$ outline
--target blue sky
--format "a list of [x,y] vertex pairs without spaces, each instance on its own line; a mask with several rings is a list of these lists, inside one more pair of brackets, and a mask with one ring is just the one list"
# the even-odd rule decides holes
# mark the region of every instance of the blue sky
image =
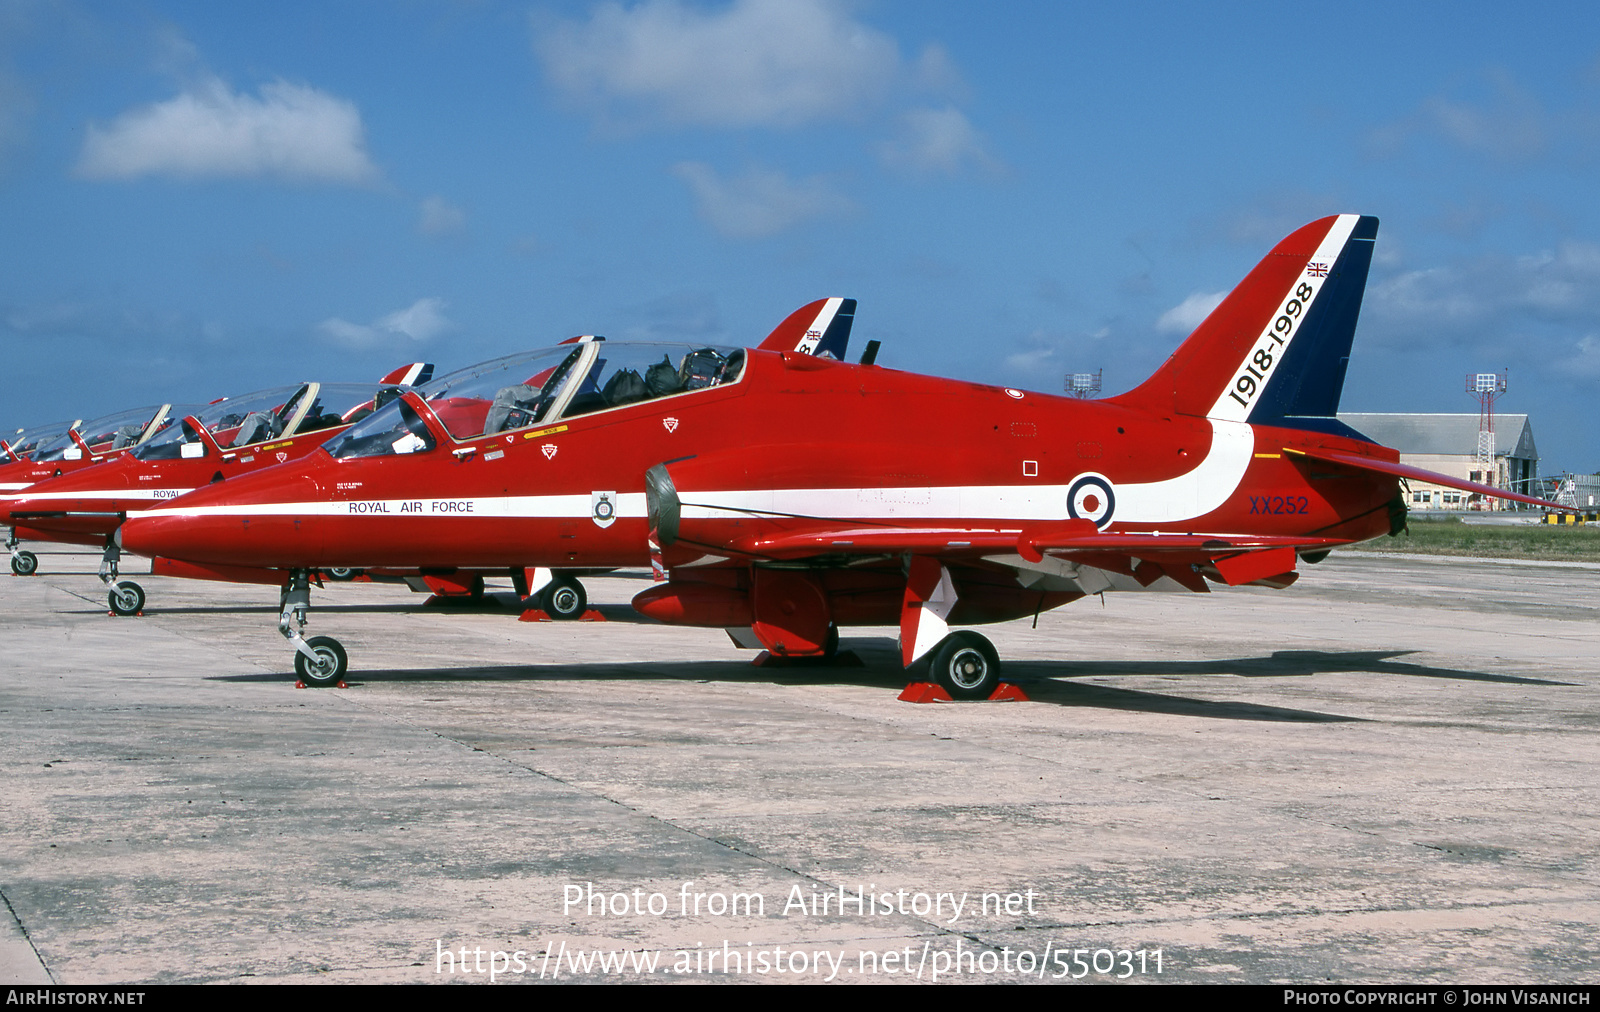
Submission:
[[1126,5],[785,2],[507,3],[58,3],[0,0],[0,425],[9,428],[165,399],[200,400],[305,379],[362,380],[419,357],[449,369],[582,333],[753,343],[796,306],[829,294],[860,299],[854,346],[879,338],[884,365],[1059,392],[1063,373],[1103,369],[1107,393],[1135,386],[1280,237],[1315,217],[1352,210],[1382,218],[1378,250],[1342,405],[1352,411],[1476,411],[1462,387],[1466,372],[1511,370],[1501,410],[1532,413],[1545,471],[1600,469],[1594,406],[1600,386],[1600,5],[1342,4],[1302,10],[1279,4]]

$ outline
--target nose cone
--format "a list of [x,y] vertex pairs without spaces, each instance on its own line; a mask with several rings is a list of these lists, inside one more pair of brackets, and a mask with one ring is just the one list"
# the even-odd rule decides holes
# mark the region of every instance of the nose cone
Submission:
[[313,479],[305,474],[274,474],[274,468],[212,485],[178,497],[153,510],[130,512],[119,533],[124,550],[146,557],[161,557],[196,563],[276,568],[297,568],[318,566],[322,547],[322,524],[314,503],[322,498]]

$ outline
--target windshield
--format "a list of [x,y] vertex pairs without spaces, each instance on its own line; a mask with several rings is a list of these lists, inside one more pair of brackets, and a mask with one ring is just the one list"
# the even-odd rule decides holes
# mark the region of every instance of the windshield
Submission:
[[[220,447],[243,448],[262,442],[339,426],[370,412],[383,390],[373,384],[307,384],[265,390],[219,401],[196,411],[169,412],[175,420],[192,413]],[[185,446],[195,447],[186,455],[203,455],[203,440],[186,421],[168,425],[161,433],[133,452],[141,460],[175,459],[185,455]]]
[[[639,402],[736,382],[742,373],[745,355],[743,349],[682,344],[615,344],[599,340],[544,349],[483,363],[433,381],[418,390],[450,435],[458,441],[525,428]],[[329,443],[326,448],[337,459],[418,452],[432,447],[434,441],[416,428],[422,422],[413,409],[396,404],[381,409]]]
[[[153,436],[172,420],[195,407],[190,405],[160,405],[127,410],[76,425],[78,433],[94,454],[106,454],[133,447]],[[82,449],[69,433],[64,433],[41,448],[35,459],[41,462],[82,458]]]

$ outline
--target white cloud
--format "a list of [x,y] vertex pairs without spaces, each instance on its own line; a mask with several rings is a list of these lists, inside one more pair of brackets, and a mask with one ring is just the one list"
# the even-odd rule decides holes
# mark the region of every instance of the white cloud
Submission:
[[649,0],[629,8],[613,2],[600,5],[587,23],[562,22],[536,33],[535,46],[551,82],[573,101],[611,122],[729,127],[790,126],[847,115],[883,97],[902,71],[895,40],[852,19],[842,4],[825,0],[738,0],[717,11],[698,10],[675,0]]
[[1029,389],[1061,391],[1064,377],[1075,369],[1083,371],[1089,363],[1097,360],[1101,354],[1096,344],[1111,335],[1111,327],[1102,327],[1091,333],[1064,333],[1038,328],[1014,343],[1018,348],[1001,360],[1007,375]]
[[1413,114],[1370,131],[1367,142],[1368,152],[1381,158],[1401,154],[1416,138],[1436,138],[1462,150],[1485,155],[1502,162],[1522,162],[1540,158],[1555,143],[1582,134],[1594,126],[1592,112],[1579,107],[1563,110],[1548,109],[1504,71],[1488,71],[1481,80],[1460,82],[1456,87],[1470,93],[1465,97],[1434,96],[1424,101]]
[[261,86],[259,97],[232,92],[223,82],[211,77],[170,100],[128,110],[107,125],[90,124],[77,169],[81,176],[100,179],[163,175],[182,177],[273,177],[292,180],[359,183],[375,179],[379,173],[368,157],[359,111],[354,104],[306,86],[278,81]]
[[440,236],[463,233],[466,227],[466,215],[464,210],[438,196],[431,196],[422,201],[420,208],[420,215],[417,227],[422,234],[432,236]]
[[1436,331],[1438,323],[1478,324],[1520,313],[1553,320],[1600,319],[1600,244],[1566,240],[1553,250],[1512,258],[1491,256],[1474,262],[1404,272],[1371,287],[1368,298],[1377,312],[1387,319],[1427,325]]
[[1575,353],[1562,363],[1562,370],[1570,374],[1588,378],[1600,378],[1600,337],[1591,333],[1575,343]]
[[339,342],[352,346],[366,346],[378,343],[381,336],[374,326],[354,324],[337,317],[322,321],[318,327],[323,333]]
[[417,343],[424,343],[454,327],[453,323],[442,313],[447,303],[436,297],[421,298],[408,307],[389,314],[368,325],[357,324],[335,317],[323,321],[317,326],[320,331],[337,342],[356,348],[365,348],[392,342],[392,338],[405,338]]
[[821,176],[791,181],[780,171],[752,168],[741,176],[725,180],[704,163],[684,162],[674,167],[672,172],[688,184],[695,197],[699,215],[718,232],[728,237],[749,239],[769,236],[809,219],[847,211],[851,206],[848,200],[832,191]]
[[680,292],[654,299],[646,303],[631,307],[625,312],[637,321],[626,329],[629,339],[648,341],[671,340],[703,340],[722,331],[723,327],[715,296],[704,292]]
[[1229,293],[1225,291],[1211,293],[1193,293],[1181,303],[1161,315],[1156,324],[1158,332],[1188,334],[1203,321],[1223,300]]
[[941,109],[914,109],[901,116],[901,128],[898,137],[881,145],[880,156],[886,165],[919,173],[957,174],[970,167],[990,171],[997,171],[1001,165],[987,152],[982,138],[964,114],[952,106]]
[[1008,355],[1002,362],[1010,375],[1023,375],[1034,377],[1046,367],[1053,367],[1057,365],[1057,349],[1050,347],[1036,347]]

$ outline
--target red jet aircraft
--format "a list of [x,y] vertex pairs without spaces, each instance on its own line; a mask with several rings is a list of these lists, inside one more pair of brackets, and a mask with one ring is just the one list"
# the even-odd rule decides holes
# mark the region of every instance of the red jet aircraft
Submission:
[[[131,615],[141,611],[146,597],[137,582],[117,579],[120,549],[113,535],[128,512],[173,499],[191,490],[305,456],[375,407],[371,386],[308,383],[219,401],[132,453],[93,469],[32,487],[10,500],[0,495],[0,523],[26,523],[29,537],[106,547],[100,578],[110,587],[109,603],[114,614]],[[839,359],[847,348],[856,304],[854,299],[820,299],[791,313],[763,342],[761,347]],[[538,605],[556,618],[578,618],[585,612],[586,595],[572,573],[542,568],[515,574],[520,590],[536,595]],[[160,559],[157,569],[171,575],[253,582],[282,582],[272,571],[233,566],[217,567]],[[418,576],[413,568],[396,574],[441,593],[482,591],[482,574],[438,566],[435,573]],[[377,402],[385,403],[407,387],[418,386],[420,395],[433,397],[432,364],[412,363],[381,378]],[[335,577],[348,567],[329,567]]]
[[635,597],[637,610],[664,622],[729,629],[740,642],[785,658],[828,655],[842,625],[898,625],[905,665],[927,658],[933,677],[957,698],[988,697],[999,683],[999,659],[986,637],[949,626],[1011,620],[1109,590],[1209,590],[1212,585],[1285,587],[1334,547],[1400,532],[1407,516],[1398,481],[1406,477],[1543,506],[1543,501],[1398,464],[1398,452],[1374,444],[1335,418],[1378,225],[1374,217],[1341,214],[1308,224],[1279,243],[1148,381],[1118,398],[1088,401],[755,349],[579,344],[489,362],[425,398],[410,392],[301,462],[206,489],[128,519],[122,545],[141,554],[288,571],[279,630],[296,645],[296,668],[307,684],[337,684],[347,666],[343,648],[330,637],[303,638],[309,570],[331,566],[616,567],[652,563],[661,584]]
[[[0,506],[44,481],[89,468],[149,441],[183,415],[197,406],[164,404],[126,410],[86,422],[77,421],[19,431],[14,440],[0,444]],[[34,553],[18,548],[23,538],[36,539],[34,533],[14,526],[5,544],[10,553],[13,574],[26,577],[36,571],[38,563]],[[12,523],[10,517],[0,514],[0,524]]]
[[[78,452],[78,469],[64,474],[47,447],[36,456],[37,483],[0,495],[0,524],[12,524],[11,546],[20,538],[105,547],[100,577],[109,588],[108,603],[115,614],[132,615],[142,610],[146,595],[137,582],[117,579],[121,551],[112,537],[128,510],[147,507],[197,488],[302,457],[386,400],[431,377],[433,365],[413,362],[381,378],[375,399],[373,385],[307,383],[218,400],[205,407],[163,408],[135,440],[129,426],[119,430],[126,440],[116,447],[108,436],[102,453],[92,456]],[[27,574],[37,569],[30,552],[13,556],[13,571],[21,575],[16,558],[28,556]]]

